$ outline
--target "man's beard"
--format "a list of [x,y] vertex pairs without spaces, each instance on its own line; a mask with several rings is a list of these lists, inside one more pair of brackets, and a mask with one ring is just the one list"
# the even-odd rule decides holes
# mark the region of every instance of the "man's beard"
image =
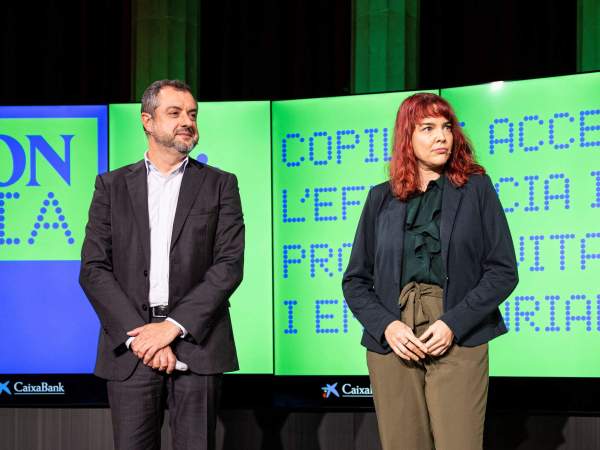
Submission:
[[176,136],[160,135],[154,134],[154,139],[160,144],[168,148],[172,148],[181,154],[188,155],[198,143],[198,138],[196,137],[188,144],[181,142],[176,141]]

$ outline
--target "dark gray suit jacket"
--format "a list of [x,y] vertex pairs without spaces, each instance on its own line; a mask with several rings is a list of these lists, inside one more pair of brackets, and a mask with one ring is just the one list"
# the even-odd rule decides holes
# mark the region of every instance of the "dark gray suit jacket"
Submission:
[[[193,372],[201,374],[215,374],[238,369],[238,365],[229,312],[229,298],[241,281],[243,273],[244,227],[236,176],[190,159],[183,176],[174,221],[170,253],[169,316],[185,327],[189,333],[184,339],[176,338],[172,346],[179,359],[187,363]],[[80,283],[97,314],[101,323],[95,374],[108,380],[123,380],[131,374],[139,360],[132,352],[118,351],[127,337],[127,331],[150,322],[148,298],[149,286],[150,243],[146,165],[143,161],[97,176],[82,252]]]
[[[463,187],[457,188],[447,179],[443,193],[440,229],[443,262],[447,276],[444,283],[443,314],[441,318],[453,331],[456,343],[466,346],[477,346],[507,331],[497,306],[513,292],[518,281],[516,260],[511,236],[504,212],[488,175],[473,175]],[[349,262],[342,283],[345,298],[349,307],[364,327],[362,345],[375,352],[388,354],[391,350],[384,336],[386,327],[401,316],[398,300],[401,289],[400,283],[406,204],[393,196],[388,181],[373,187],[369,192],[358,226]]]

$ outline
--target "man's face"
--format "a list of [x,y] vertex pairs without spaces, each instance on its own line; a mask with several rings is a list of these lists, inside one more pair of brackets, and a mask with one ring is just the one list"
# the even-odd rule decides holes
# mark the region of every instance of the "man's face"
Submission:
[[142,113],[142,120],[145,128],[149,134],[149,139],[169,150],[173,150],[186,155],[194,148],[198,141],[198,133],[196,121],[197,113],[197,104],[193,96],[188,91],[180,91],[168,86],[161,89],[158,95],[159,105],[155,110],[153,115]]

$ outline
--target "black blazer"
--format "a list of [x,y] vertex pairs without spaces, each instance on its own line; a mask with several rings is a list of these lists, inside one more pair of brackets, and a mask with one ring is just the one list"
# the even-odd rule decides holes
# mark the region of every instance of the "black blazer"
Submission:
[[[193,373],[208,374],[236,370],[238,366],[228,306],[230,296],[242,280],[243,270],[244,226],[236,176],[189,159],[183,176],[174,220],[170,254],[169,301],[168,315],[186,328],[189,333],[185,339],[176,338],[172,346],[179,359],[187,363]],[[149,288],[150,241],[148,209],[147,170],[143,161],[97,176],[82,252],[80,283],[100,319],[101,327],[95,372],[98,376],[111,380],[123,380],[131,374],[139,360],[133,353],[116,351],[127,338],[126,332],[150,321],[148,298]]]
[[[514,289],[518,281],[516,260],[511,236],[502,206],[488,176],[473,175],[463,187],[457,189],[448,179],[444,185],[440,229],[442,258],[447,276],[444,283],[443,314],[441,318],[453,331],[457,343],[464,346],[476,346],[506,332],[506,327],[498,309],[499,304],[507,298]],[[400,283],[406,203],[398,200],[391,192],[389,181],[373,187],[369,192],[357,229],[348,266],[344,275],[342,285],[347,304],[364,328],[362,344],[370,350],[379,353],[387,353],[391,351],[384,335],[386,327],[401,316],[398,301],[401,289]]]

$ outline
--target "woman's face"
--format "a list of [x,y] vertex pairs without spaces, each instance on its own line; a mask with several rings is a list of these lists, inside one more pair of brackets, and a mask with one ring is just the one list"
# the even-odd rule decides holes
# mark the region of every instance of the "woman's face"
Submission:
[[443,117],[426,117],[416,124],[412,137],[412,147],[420,169],[437,171],[435,172],[441,172],[449,158],[451,153],[453,143],[452,126],[450,121]]

